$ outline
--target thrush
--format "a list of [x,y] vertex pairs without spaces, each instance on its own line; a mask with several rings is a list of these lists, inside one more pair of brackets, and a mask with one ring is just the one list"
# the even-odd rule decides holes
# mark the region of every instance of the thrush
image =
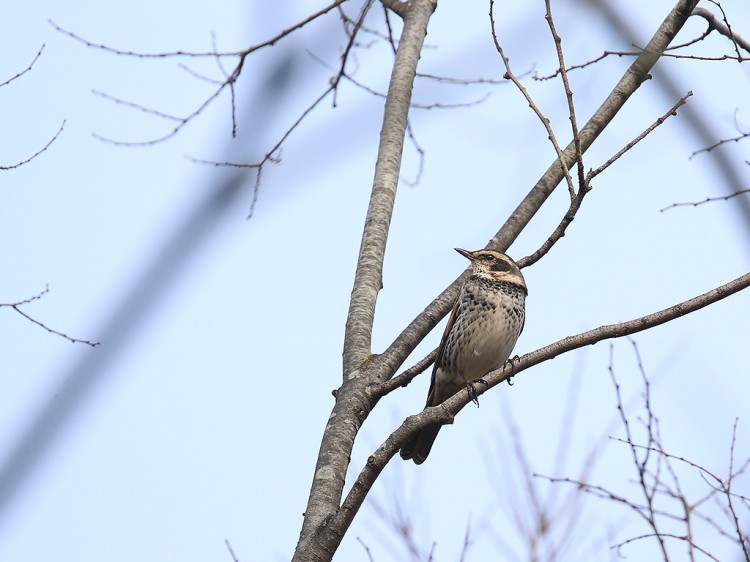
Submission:
[[[525,314],[525,301],[528,291],[522,274],[516,263],[504,253],[492,250],[469,251],[456,248],[459,253],[471,261],[472,272],[462,287],[453,308],[439,346],[432,373],[426,407],[436,406],[486,374],[502,366],[508,359],[524,326]],[[441,427],[440,423],[427,426],[414,435],[400,450],[401,458],[420,464],[426,460]]]

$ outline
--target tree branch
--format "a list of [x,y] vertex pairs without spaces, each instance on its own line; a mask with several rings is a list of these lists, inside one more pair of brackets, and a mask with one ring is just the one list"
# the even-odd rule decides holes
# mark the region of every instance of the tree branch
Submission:
[[51,328],[44,323],[38,320],[21,310],[21,306],[28,304],[34,301],[39,300],[47,293],[50,291],[48,285],[43,291],[33,296],[14,303],[0,303],[0,308],[5,307],[12,309],[26,319],[50,333],[61,337],[73,343],[83,343],[93,347],[100,345],[99,342],[81,339],[70,336],[67,334]]
[[605,170],[624,154],[632,148],[671,116],[675,116],[679,108],[687,102],[687,98],[693,95],[690,90],[686,95],[679,100],[670,110],[659,118],[650,126],[596,169],[588,172],[583,185],[575,196],[561,221],[544,243],[532,254],[517,261],[519,268],[524,268],[534,264],[550,250],[558,240],[564,236],[567,228],[574,219],[581,206],[583,199],[592,188],[591,180]]
[[409,4],[396,54],[384,110],[383,124],[370,201],[365,221],[344,339],[343,383],[337,394],[336,403],[324,431],[302,528],[293,560],[297,562],[330,560],[345,534],[340,527],[333,526],[329,523],[339,509],[347,469],[355,438],[375,401],[372,390],[379,382],[381,369],[373,368],[369,362],[372,329],[376,299],[382,284],[382,266],[399,175],[403,147],[414,79],[429,20],[436,6],[435,0],[412,0]]
[[[718,20],[713,13],[706,9],[701,7],[698,7],[693,10],[693,15],[701,17],[705,19],[708,25],[708,30],[715,30],[722,35],[730,39],[734,43],[735,48],[740,47],[747,52],[750,53],[750,42],[733,32],[727,24]],[[737,51],[737,57],[740,58],[740,53]]]
[[43,43],[39,50],[36,54],[31,62],[27,65],[28,66],[11,77],[0,83],[0,87],[6,86],[23,75],[32,70],[32,68],[41,55],[45,47]]
[[405,17],[408,5],[407,3],[400,0],[381,0],[383,5],[391,10],[402,18]]
[[[581,152],[585,153],[604,129],[613,119],[629,98],[648,77],[650,71],[689,17],[698,0],[679,0],[646,46],[602,104],[580,131]],[[450,285],[439,295],[404,329],[380,358],[391,366],[394,372],[422,340],[448,312],[454,303],[464,278],[463,274]],[[505,251],[523,230],[564,177],[564,168],[557,158],[514,211],[497,233],[489,241],[486,247]],[[567,168],[575,163],[575,145],[571,142],[564,151]]]
[[[381,131],[370,202],[367,211],[348,314],[344,340],[344,377],[356,369],[371,352],[371,340],[377,296],[382,286],[382,269],[387,239],[399,177],[404,140],[406,132],[413,84],[426,29],[426,24],[436,4],[431,1],[424,1],[410,6],[400,41],[411,42],[403,48],[399,42],[385,105],[383,125]],[[411,11],[419,11],[424,19],[411,15]]]
[[63,131],[66,121],[63,121],[58,129],[42,148],[38,149],[35,153],[23,160],[14,164],[10,165],[0,165],[0,170],[9,170],[17,168],[26,164],[40,155],[47,150]]
[[660,311],[626,322],[603,326],[574,336],[570,336],[508,362],[501,368],[491,372],[481,379],[486,383],[473,385],[474,393],[464,389],[438,406],[427,408],[418,414],[410,416],[387,438],[369,458],[339,510],[328,524],[343,535],[383,468],[415,432],[433,423],[448,424],[452,423],[456,414],[476,396],[529,368],[570,351],[605,340],[627,336],[668,322],[717,302],[750,286],[750,272],[708,292]]

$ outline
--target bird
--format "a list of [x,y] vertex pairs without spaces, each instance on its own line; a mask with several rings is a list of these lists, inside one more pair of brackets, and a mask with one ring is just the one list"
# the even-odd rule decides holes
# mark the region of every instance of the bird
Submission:
[[[528,292],[524,278],[517,264],[507,255],[498,251],[486,249],[471,251],[455,248],[458,253],[470,260],[472,270],[470,276],[462,286],[441,339],[434,364],[425,408],[438,405],[466,387],[473,391],[471,383],[503,365],[509,358],[525,324],[525,302]],[[425,461],[441,428],[441,424],[431,424],[421,429],[401,447],[400,456],[405,460],[411,460],[418,465]]]

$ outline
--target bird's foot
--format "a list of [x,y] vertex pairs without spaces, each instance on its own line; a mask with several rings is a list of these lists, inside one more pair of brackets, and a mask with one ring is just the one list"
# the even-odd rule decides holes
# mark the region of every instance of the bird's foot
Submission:
[[515,372],[515,362],[520,361],[520,358],[517,354],[513,357],[508,359],[507,363],[509,363],[511,368],[511,372],[510,376],[506,379],[509,386],[513,386],[513,384],[512,380],[516,373]]
[[475,386],[477,384],[483,384],[486,388],[488,385],[487,381],[481,378],[470,381],[467,381],[466,384],[470,396],[473,402],[479,407],[478,395]]

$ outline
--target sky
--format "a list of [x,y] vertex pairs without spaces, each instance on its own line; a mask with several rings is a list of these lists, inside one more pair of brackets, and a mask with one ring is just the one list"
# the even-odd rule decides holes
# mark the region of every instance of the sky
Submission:
[[[0,82],[24,69],[44,45],[31,71],[0,89],[1,166],[16,164],[38,151],[65,125],[50,147],[26,165],[3,171],[0,192],[0,303],[14,303],[50,290],[21,310],[60,333],[101,344],[71,343],[1,306],[0,414],[0,561],[232,560],[226,541],[241,562],[290,559],[298,536],[320,440],[340,380],[343,331],[382,121],[382,99],[348,82],[316,108],[283,144],[280,163],[266,165],[254,205],[254,171],[208,165],[195,160],[256,163],[325,89],[346,39],[335,12],[247,59],[236,87],[237,136],[232,138],[232,104],[226,91],[176,134],[163,142],[122,146],[161,138],[174,123],[97,93],[177,116],[193,113],[216,89],[199,75],[219,80],[236,60],[130,57],[83,45],[53,26],[116,49],[143,53],[233,51],[264,41],[322,7],[323,3],[291,2],[281,11],[259,2],[37,2],[13,3],[0,23]],[[442,431],[428,461],[420,467],[395,459],[382,474],[334,560],[411,560],[392,523],[407,520],[421,560],[457,560],[469,527],[469,560],[529,560],[521,526],[530,525],[529,474],[575,478],[585,472],[592,483],[638,498],[630,449],[612,438],[623,437],[611,373],[615,375],[636,436],[642,436],[644,371],[665,449],[725,477],[736,424],[735,466],[750,457],[749,375],[745,355],[750,294],[745,292],[628,340],[598,343],[537,366],[485,395]],[[567,234],[542,261],[523,271],[529,289],[526,326],[515,351],[522,354],[584,330],[641,316],[698,295],[749,271],[749,226],[741,196],[694,207],[669,205],[727,195],[732,173],[748,188],[748,145],[739,142],[690,158],[708,143],[697,135],[691,111],[718,141],[748,129],[748,69],[743,63],[664,59],[585,157],[587,169],[597,167],[691,91],[687,112],[681,110],[599,177]],[[414,102],[459,107],[412,110],[411,127],[425,158],[407,141],[374,326],[373,352],[382,351],[412,318],[467,267],[453,247],[478,249],[486,243],[555,158],[545,130],[510,83],[457,85],[421,78],[415,87]],[[419,71],[440,76],[499,79],[504,71],[490,38],[487,2],[441,3],[431,21]],[[497,7],[498,33],[514,68],[565,144],[571,136],[560,82],[532,80],[557,67],[541,3],[511,2]],[[569,65],[645,44],[671,6],[669,2],[610,3],[635,36],[623,39],[599,6],[571,0],[552,6]],[[615,560],[611,545],[646,532],[632,511],[588,495],[566,511],[571,487],[531,477],[540,498],[562,514],[554,522],[569,541],[559,560]],[[380,402],[363,427],[352,454],[352,480],[369,455],[406,416],[422,409],[429,380],[427,373]],[[630,63],[628,57],[611,57],[570,75],[580,124],[592,114]],[[392,52],[373,34],[355,50],[349,72],[377,93],[387,89]],[[529,254],[543,242],[566,211],[566,190],[558,190],[508,251],[515,259]],[[697,521],[699,543],[722,560],[740,559],[730,543]],[[736,32],[750,38],[750,11],[743,1],[722,2]],[[696,471],[677,461],[687,495],[695,501],[708,490]],[[620,553],[635,561],[654,554],[654,542],[643,540],[625,546]],[[693,52],[731,54],[727,41],[712,37]],[[442,324],[416,350],[406,367],[436,347]],[[691,21],[680,40],[700,35],[705,25]],[[382,10],[377,8],[366,23],[382,31]],[[747,475],[734,482],[736,492],[750,494]],[[687,559],[686,548],[673,544],[675,560]]]

